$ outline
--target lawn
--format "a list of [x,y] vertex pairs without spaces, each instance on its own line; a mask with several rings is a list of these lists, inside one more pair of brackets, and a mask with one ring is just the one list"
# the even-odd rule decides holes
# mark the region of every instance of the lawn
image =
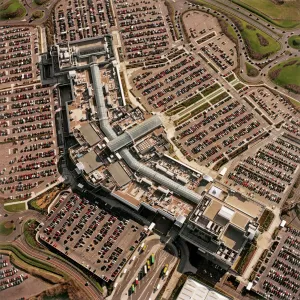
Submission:
[[0,19],[4,20],[8,19],[19,18],[23,17],[26,13],[26,10],[19,0],[9,0],[7,1],[3,1],[0,7]]
[[17,212],[24,211],[26,208],[25,203],[17,203],[19,204],[6,205],[4,206],[5,210],[9,211],[10,212]]
[[0,223],[0,235],[8,236],[9,235],[12,233],[15,227],[14,223],[10,221],[8,221]]
[[186,100],[178,105],[174,107],[168,111],[166,113],[167,116],[171,116],[176,114],[186,108],[197,102],[202,99],[202,96],[200,94],[196,94],[196,95]]
[[259,75],[259,70],[252,65],[246,62],[245,64],[246,66],[247,75],[251,77],[255,77]]
[[269,0],[231,0],[235,3],[253,12],[272,23],[281,27],[288,28],[292,28],[300,24],[300,1],[296,0],[296,1],[285,0],[283,4],[276,4],[275,1]]
[[292,58],[288,60],[279,64],[272,68],[269,72],[269,76],[272,81],[278,85],[290,90],[296,93],[300,93],[300,58]]
[[280,50],[280,44],[274,39],[262,31],[239,18],[233,17],[232,19],[240,31],[243,39],[248,49],[250,56],[255,59],[262,59]]
[[44,248],[36,241],[35,236],[36,235],[35,230],[36,228],[39,224],[36,220],[32,219],[30,220],[28,220],[24,225],[24,236],[27,243],[28,244],[34,248]]
[[300,36],[298,35],[294,35],[292,36],[288,39],[288,43],[290,47],[297,49],[300,49]]
[[201,92],[204,97],[205,95],[205,97],[209,95],[220,88],[220,85],[219,84],[215,84],[207,88],[203,91]]

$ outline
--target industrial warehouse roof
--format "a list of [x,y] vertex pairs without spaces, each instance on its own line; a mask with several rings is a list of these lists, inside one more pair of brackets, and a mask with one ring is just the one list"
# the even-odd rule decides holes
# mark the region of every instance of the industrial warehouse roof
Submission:
[[78,161],[84,166],[84,172],[88,174],[98,168],[103,164],[99,157],[94,151],[91,151],[79,158],[78,157]]
[[82,125],[79,129],[80,132],[86,141],[91,147],[100,141],[100,138],[93,128],[89,123]]
[[179,295],[178,294],[177,300],[226,300],[233,299],[224,296],[212,289],[207,286],[189,278],[188,278],[183,287]]
[[131,181],[130,177],[127,174],[119,162],[116,162],[110,165],[109,164],[108,170],[109,172],[113,177],[119,186],[121,187],[125,185]]
[[115,152],[122,148],[126,146],[145,135],[151,132],[162,125],[161,119],[157,116],[152,116],[152,117],[146,120],[140,124],[130,129],[121,135],[109,142],[107,145],[111,151]]

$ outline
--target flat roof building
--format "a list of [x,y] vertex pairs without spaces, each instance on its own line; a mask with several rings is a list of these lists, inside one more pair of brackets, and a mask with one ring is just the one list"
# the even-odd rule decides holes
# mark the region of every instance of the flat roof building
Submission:
[[188,278],[185,283],[177,298],[177,300],[229,300],[234,299],[225,296],[221,294],[215,290],[201,283],[190,278]]
[[92,146],[96,144],[100,141],[100,137],[99,136],[93,128],[89,123],[87,123],[83,125],[78,129],[80,132],[85,141],[90,145],[88,146]]
[[115,152],[126,146],[127,146],[137,140],[161,126],[162,126],[162,122],[160,118],[157,116],[152,116],[152,117],[139,124],[125,132],[116,138],[110,141],[107,145],[110,150],[114,152]]
[[130,177],[128,176],[124,169],[119,162],[115,162],[115,163],[109,165],[108,170],[109,172],[117,183],[119,187],[121,187],[127,184],[131,181]]
[[84,169],[85,173],[88,174],[95,170],[101,166],[103,165],[103,164],[99,157],[95,152],[96,151],[91,151],[78,158],[78,162],[82,164]]

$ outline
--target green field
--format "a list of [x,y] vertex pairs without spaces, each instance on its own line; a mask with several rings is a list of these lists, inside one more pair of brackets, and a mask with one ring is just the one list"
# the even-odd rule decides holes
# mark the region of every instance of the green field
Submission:
[[288,89],[296,93],[300,93],[300,57],[296,58],[292,58],[273,67],[269,72],[269,76],[272,81],[278,85]]
[[9,221],[4,222],[0,223],[0,235],[8,236],[8,235],[12,233],[15,227],[14,223]]
[[298,35],[293,35],[295,36],[291,36],[288,40],[288,43],[290,47],[297,49],[300,49],[300,36]]
[[296,0],[294,1],[288,0],[284,0],[282,4],[276,4],[276,0],[233,0],[231,1],[243,7],[267,20],[272,23],[278,26],[286,28],[292,28],[300,24],[300,1]]
[[4,206],[5,210],[9,211],[10,212],[17,212],[22,211],[26,209],[25,204],[26,203],[17,203],[19,204],[6,205]]
[[259,75],[259,70],[252,65],[246,62],[245,64],[246,66],[247,75],[250,77],[255,77]]
[[241,35],[245,42],[247,46],[249,54],[252,58],[261,59],[270,55],[271,54],[280,50],[280,44],[274,39],[265,33],[241,19],[234,17],[232,19],[240,31]]
[[19,0],[0,0],[0,20],[5,20],[10,19],[19,18],[23,17],[26,13],[26,10]]

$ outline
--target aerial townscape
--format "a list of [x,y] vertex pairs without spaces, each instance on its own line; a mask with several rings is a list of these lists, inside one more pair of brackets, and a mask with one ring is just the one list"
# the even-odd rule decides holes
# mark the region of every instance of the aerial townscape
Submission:
[[240,300],[269,299],[300,300],[300,0],[0,0],[0,300]]

